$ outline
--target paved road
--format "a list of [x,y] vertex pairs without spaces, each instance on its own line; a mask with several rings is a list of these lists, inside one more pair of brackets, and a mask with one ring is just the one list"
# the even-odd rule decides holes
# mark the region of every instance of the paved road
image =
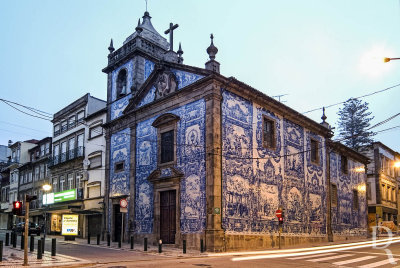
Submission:
[[[400,267],[400,238],[398,238],[398,243],[390,245],[388,248],[392,254],[393,260],[399,264],[395,265],[391,264],[385,249],[375,249],[368,245],[363,245],[361,248],[353,249],[348,245],[344,247],[340,245],[333,246],[333,248],[317,247],[303,251],[293,250],[272,251],[264,253],[250,254],[244,252],[236,255],[215,255],[190,257],[182,254],[170,254],[168,253],[158,254],[153,253],[157,249],[150,246],[151,253],[143,252],[141,248],[133,251],[126,249],[99,247],[100,246],[65,242],[60,239],[57,242],[57,253],[88,260],[97,264],[92,267],[113,267],[117,266],[128,267],[225,267],[288,267],[292,268],[297,267],[360,267],[364,268],[385,267]],[[46,251],[50,251],[51,242],[47,239],[46,244]],[[0,234],[0,239],[4,239],[4,234]]]

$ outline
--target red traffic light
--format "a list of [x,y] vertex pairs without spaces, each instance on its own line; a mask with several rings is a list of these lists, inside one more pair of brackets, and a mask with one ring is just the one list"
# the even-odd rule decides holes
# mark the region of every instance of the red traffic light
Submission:
[[14,201],[13,203],[13,207],[12,211],[14,215],[16,215],[21,216],[22,214],[22,202],[18,201]]

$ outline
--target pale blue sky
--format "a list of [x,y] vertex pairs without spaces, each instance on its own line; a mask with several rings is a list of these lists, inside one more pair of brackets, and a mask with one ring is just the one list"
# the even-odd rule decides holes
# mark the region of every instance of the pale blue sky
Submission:
[[[161,35],[171,22],[180,24],[174,33],[176,50],[178,42],[182,42],[185,64],[202,67],[207,60],[206,48],[209,44],[209,33],[215,33],[215,45],[220,49],[216,59],[221,63],[221,73],[226,76],[233,76],[271,96],[284,94],[285,104],[301,112],[338,102],[395,85],[400,83],[400,61],[383,64],[381,60],[383,56],[400,57],[400,6],[398,0],[378,1],[374,0],[298,1],[221,1],[201,0],[171,1],[149,0],[148,9],[155,27]],[[106,75],[100,71],[106,66],[109,41],[113,38],[115,47],[119,48],[126,37],[134,31],[138,20],[145,10],[145,0],[101,0],[1,1],[0,6],[0,97],[34,107],[52,114],[88,92],[102,99],[106,99]],[[51,123],[24,115],[0,102],[0,144],[6,144],[10,138],[14,141],[51,136]],[[400,87],[363,99],[370,103],[370,109],[376,117],[372,123],[379,122],[399,112]],[[380,134],[375,138],[400,152],[399,128]],[[328,120],[333,126],[337,118],[336,114],[340,105],[326,110]],[[400,125],[400,116],[375,130],[379,130]],[[320,123],[321,111],[306,114]]]

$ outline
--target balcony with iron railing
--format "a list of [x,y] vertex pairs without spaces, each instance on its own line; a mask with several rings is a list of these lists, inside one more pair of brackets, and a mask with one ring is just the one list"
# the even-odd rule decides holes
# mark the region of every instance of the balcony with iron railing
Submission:
[[73,149],[68,151],[69,152],[59,154],[52,157],[49,162],[49,167],[53,167],[55,166],[75,159],[84,157],[84,146],[80,146]]

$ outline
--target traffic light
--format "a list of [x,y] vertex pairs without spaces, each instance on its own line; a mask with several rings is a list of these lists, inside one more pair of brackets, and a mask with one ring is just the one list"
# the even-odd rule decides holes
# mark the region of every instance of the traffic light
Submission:
[[13,203],[13,207],[12,211],[14,215],[21,216],[22,214],[22,206],[23,208],[22,202],[18,201],[14,201]]
[[278,217],[279,224],[282,225],[283,224],[284,214],[284,210],[282,210],[281,215],[281,217]]
[[32,201],[37,199],[37,196],[35,195],[26,195],[26,202],[28,202],[28,203]]

